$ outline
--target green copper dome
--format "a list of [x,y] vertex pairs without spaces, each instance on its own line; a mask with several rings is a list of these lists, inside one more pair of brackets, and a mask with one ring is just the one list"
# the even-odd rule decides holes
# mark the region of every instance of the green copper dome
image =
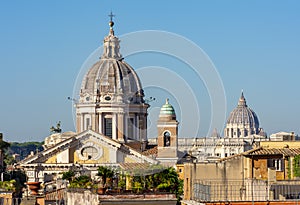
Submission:
[[160,112],[160,116],[165,115],[176,115],[175,112],[174,108],[173,107],[170,103],[169,105],[169,99],[166,99],[166,103],[162,106]]

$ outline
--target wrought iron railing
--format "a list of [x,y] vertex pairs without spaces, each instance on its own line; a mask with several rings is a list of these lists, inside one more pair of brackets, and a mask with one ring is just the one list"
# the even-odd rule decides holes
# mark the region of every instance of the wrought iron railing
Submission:
[[273,201],[300,200],[300,181],[278,181],[275,183],[267,183],[269,182],[264,180],[250,179],[244,180],[195,180],[193,183],[192,199],[196,201],[203,202],[224,202],[247,201]]

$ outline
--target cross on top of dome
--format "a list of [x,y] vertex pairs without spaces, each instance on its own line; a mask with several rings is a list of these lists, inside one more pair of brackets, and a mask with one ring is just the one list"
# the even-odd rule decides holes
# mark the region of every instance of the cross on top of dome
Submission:
[[115,17],[115,16],[112,12],[112,10],[108,16],[110,17],[110,21],[113,22],[113,17]]
[[110,17],[109,27],[110,25],[110,34],[113,35],[114,35],[113,26],[114,26],[113,17],[115,17],[115,16],[112,12],[111,10],[111,12],[108,16]]

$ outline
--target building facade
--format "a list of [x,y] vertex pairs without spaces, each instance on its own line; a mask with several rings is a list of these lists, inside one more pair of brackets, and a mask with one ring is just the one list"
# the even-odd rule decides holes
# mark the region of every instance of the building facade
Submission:
[[[255,112],[247,106],[246,100],[243,93],[242,93],[240,98],[239,98],[237,107],[231,112],[226,122],[226,126],[224,130],[224,137],[221,136],[216,129],[212,132],[211,136],[187,138],[178,138],[178,150],[182,152],[188,153],[196,157],[198,162],[205,161],[213,161],[236,154],[244,152],[251,149],[260,142],[268,140],[266,134],[263,129],[259,127],[259,121],[257,116]],[[150,139],[149,142],[153,144],[158,144],[158,139]]]

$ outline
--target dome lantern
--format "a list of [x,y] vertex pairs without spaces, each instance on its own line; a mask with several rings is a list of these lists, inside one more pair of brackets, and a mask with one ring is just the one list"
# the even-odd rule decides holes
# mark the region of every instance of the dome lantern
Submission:
[[110,25],[109,35],[104,38],[103,49],[102,59],[108,59],[112,58],[120,60],[122,59],[122,55],[120,53],[120,45],[119,47],[120,40],[114,35],[114,31],[113,29],[114,23],[112,19],[115,15],[112,14],[112,11],[109,16],[110,18],[109,27]]
[[238,106],[243,107],[247,107],[246,100],[244,96],[243,91],[242,91],[240,99],[239,98]]

